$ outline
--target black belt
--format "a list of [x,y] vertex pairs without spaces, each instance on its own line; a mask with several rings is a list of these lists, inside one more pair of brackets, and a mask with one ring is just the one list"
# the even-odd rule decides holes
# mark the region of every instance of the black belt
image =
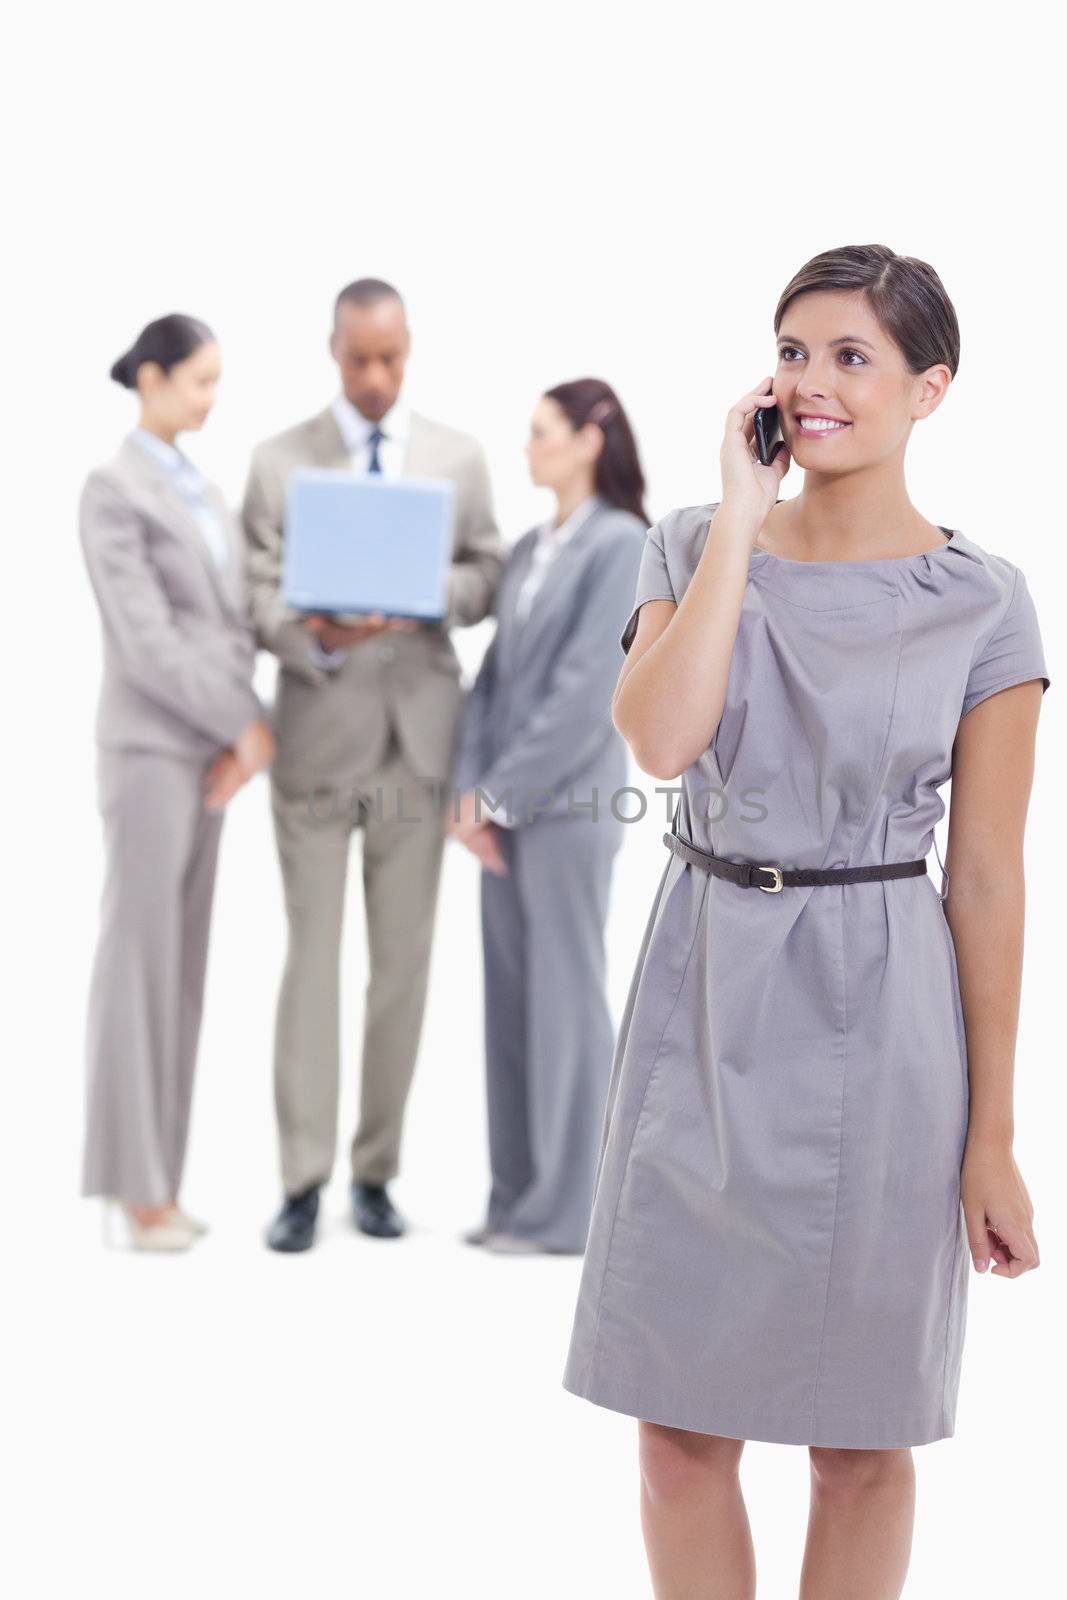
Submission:
[[[663,835],[664,842],[677,855],[691,864],[743,887],[755,887],[770,893],[779,892],[784,886],[802,886],[851,883],[916,876],[927,873],[926,858],[906,862],[830,869],[784,869],[777,865],[730,861],[699,849],[672,832]],[[770,874],[771,882],[760,882],[757,875]]]

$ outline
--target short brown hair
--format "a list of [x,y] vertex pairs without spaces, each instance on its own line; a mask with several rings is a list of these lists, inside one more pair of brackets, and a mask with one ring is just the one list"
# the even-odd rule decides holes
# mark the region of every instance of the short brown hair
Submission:
[[774,332],[778,334],[787,306],[801,294],[816,291],[841,290],[863,293],[882,328],[900,348],[911,372],[918,374],[937,364],[946,364],[955,378],[960,358],[960,332],[955,310],[936,271],[927,263],[914,257],[899,256],[885,245],[843,246],[814,256],[797,272],[780,296],[774,318]]

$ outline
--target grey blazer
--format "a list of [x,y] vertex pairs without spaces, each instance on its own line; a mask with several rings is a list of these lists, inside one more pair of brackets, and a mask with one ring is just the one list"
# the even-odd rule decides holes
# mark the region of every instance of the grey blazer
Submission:
[[[618,638],[632,605],[647,529],[637,516],[603,503],[551,560],[524,624],[515,619],[516,596],[531,561],[538,529],[527,531],[511,552],[492,607],[499,623],[464,705],[452,783],[460,792],[480,785],[494,801],[512,790],[511,815],[517,825],[526,825],[528,801],[534,818],[567,814],[569,785],[577,802],[588,801],[596,790],[600,812],[608,812],[614,792],[628,781],[628,750],[611,719],[611,701],[624,658]],[[552,790],[552,802],[542,810],[534,791]],[[507,823],[503,806],[495,819]]]
[[445,622],[353,646],[340,668],[330,672],[313,661],[301,615],[285,607],[280,592],[287,477],[302,465],[346,469],[351,462],[331,406],[309,419],[259,445],[253,453],[243,508],[251,612],[258,644],[279,656],[280,668],[274,714],[278,748],[272,775],[282,787],[300,791],[346,783],[372,769],[386,742],[391,709],[410,757],[422,775],[444,781],[450,769],[457,720],[462,702],[459,661],[448,634],[450,625],[471,625],[486,617],[505,554],[494,519],[487,468],[481,448],[471,436],[412,412],[403,473],[452,479],[456,486],[456,508]]
[[230,542],[230,562],[218,568],[182,495],[160,466],[128,436],[112,459],[88,473],[79,506],[80,538],[103,624],[104,668],[96,721],[96,739],[103,746],[136,748],[201,759],[231,745],[249,722],[268,718],[251,685],[255,654],[245,604],[240,527],[217,488],[206,486]]

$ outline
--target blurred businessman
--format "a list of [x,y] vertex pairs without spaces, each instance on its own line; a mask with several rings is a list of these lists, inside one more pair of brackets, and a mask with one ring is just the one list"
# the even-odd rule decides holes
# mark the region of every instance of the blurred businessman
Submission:
[[[411,341],[401,297],[390,284],[367,278],[346,286],[336,298],[330,346],[342,390],[324,410],[256,447],[243,504],[251,611],[258,642],[279,657],[272,805],[289,921],[289,948],[277,1013],[274,1068],[284,1202],[267,1235],[268,1245],[283,1252],[307,1249],[314,1241],[320,1189],[329,1177],[335,1156],[339,1078],[339,966],[347,856],[352,829],[363,829],[362,869],[370,968],[363,1037],[360,1115],[351,1151],[353,1216],[360,1230],[378,1237],[397,1237],[405,1227],[385,1187],[398,1170],[403,1117],[421,1033],[444,834],[434,786],[448,783],[463,692],[449,627],[475,624],[487,616],[503,558],[483,452],[472,437],[408,409],[400,394]],[[280,593],[285,495],[289,473],[300,467],[350,468],[356,472],[452,479],[457,489],[446,617],[440,624],[371,616],[352,626],[288,610]]]

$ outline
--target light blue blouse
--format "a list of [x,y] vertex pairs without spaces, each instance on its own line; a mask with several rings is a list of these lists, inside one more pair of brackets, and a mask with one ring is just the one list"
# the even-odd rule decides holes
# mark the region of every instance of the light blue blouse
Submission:
[[189,458],[175,446],[137,425],[131,431],[131,438],[166,470],[187,504],[215,563],[222,570],[230,561],[230,547],[226,532],[206,492],[206,480]]

